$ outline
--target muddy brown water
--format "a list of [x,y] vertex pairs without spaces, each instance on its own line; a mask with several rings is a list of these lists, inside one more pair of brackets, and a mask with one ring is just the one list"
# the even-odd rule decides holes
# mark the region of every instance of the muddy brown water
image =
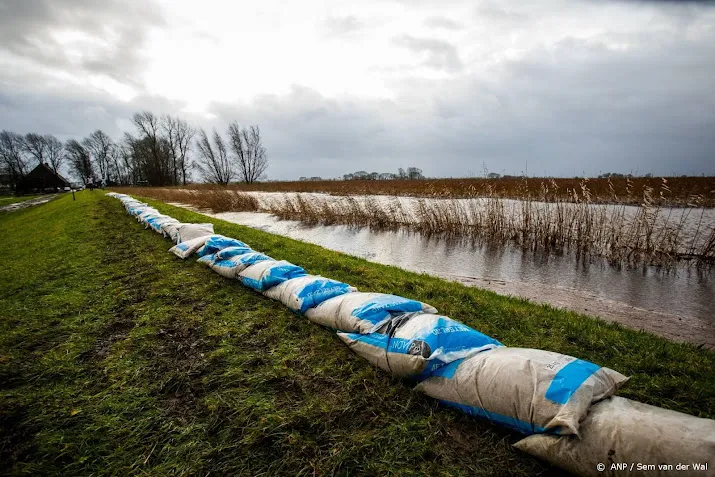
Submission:
[[511,247],[492,247],[465,241],[449,241],[404,231],[381,231],[343,226],[310,226],[293,220],[280,220],[268,213],[226,212],[206,215],[311,243],[368,260],[491,290],[500,294],[515,296],[620,323],[631,328],[647,330],[673,340],[691,342],[715,349],[715,276],[690,268],[681,268],[667,273],[650,267],[616,269],[600,259],[578,260],[569,254],[557,255],[535,254]]

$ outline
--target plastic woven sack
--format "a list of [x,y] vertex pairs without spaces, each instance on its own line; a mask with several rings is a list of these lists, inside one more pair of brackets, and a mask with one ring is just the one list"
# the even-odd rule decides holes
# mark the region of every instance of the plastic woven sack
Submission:
[[197,251],[205,242],[211,235],[204,235],[206,236],[199,237],[186,241],[181,242],[169,249],[169,251],[175,254],[180,258],[185,259]]
[[214,234],[213,224],[207,223],[203,224],[183,223],[177,226],[177,240],[179,243],[203,236]]
[[164,235],[175,243],[177,243],[178,237],[178,226],[182,223],[177,220],[172,221],[168,221],[161,224],[161,228]]
[[438,369],[454,361],[497,347],[502,346],[500,342],[448,317],[432,314],[413,313],[400,316],[387,323],[376,332],[367,334],[351,333],[338,333],[338,335],[355,353],[396,376],[424,379],[430,376]]
[[370,332],[395,316],[406,313],[413,312],[436,313],[437,309],[430,305],[398,296],[389,294],[356,292],[342,295],[330,299],[313,308],[306,310],[306,317],[311,321],[317,324],[345,332],[364,333]]
[[286,281],[269,289],[264,292],[265,295],[273,299],[281,301],[285,305],[292,310],[300,313],[304,313],[309,309],[333,297],[356,291],[354,287],[338,281],[318,276],[311,275],[307,275]]
[[525,434],[548,432],[562,434],[578,434],[579,424],[592,404],[615,393],[629,379],[619,373],[584,360],[553,352],[534,349],[502,347],[476,355],[437,370],[432,377],[419,384],[416,389],[451,406],[468,413],[514,429]]
[[579,476],[641,476],[645,477],[668,476],[715,476],[715,420],[701,418],[613,396],[591,406],[585,418],[580,425],[580,436],[558,436],[539,434],[527,437],[513,445],[519,449]]
[[231,246],[223,249],[219,251],[214,254],[214,260],[224,260],[232,258],[232,257],[249,253],[255,252],[246,245],[242,246]]
[[262,261],[248,267],[238,274],[239,279],[242,281],[243,285],[260,292],[264,291],[288,280],[307,275],[303,268],[286,261]]
[[209,266],[217,273],[227,278],[233,279],[237,277],[238,273],[242,271],[246,268],[256,263],[263,261],[274,261],[271,257],[258,252],[251,251],[240,255],[237,255],[227,259],[218,259],[214,255],[214,261]]
[[212,235],[206,242],[198,252],[198,256],[201,257],[213,254],[225,248],[232,247],[247,247],[246,244],[239,240],[221,235]]

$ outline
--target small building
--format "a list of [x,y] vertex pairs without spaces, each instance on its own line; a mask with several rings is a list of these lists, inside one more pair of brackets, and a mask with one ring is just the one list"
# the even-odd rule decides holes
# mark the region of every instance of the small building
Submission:
[[66,187],[71,187],[70,182],[59,174],[54,172],[47,164],[42,162],[18,182],[16,190],[17,193],[38,192],[62,190]]

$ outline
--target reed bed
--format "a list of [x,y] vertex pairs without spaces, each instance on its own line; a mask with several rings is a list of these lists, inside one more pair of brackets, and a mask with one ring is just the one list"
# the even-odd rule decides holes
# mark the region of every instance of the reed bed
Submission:
[[[574,202],[574,192],[580,195],[583,178],[537,178],[503,177],[494,179],[474,178],[453,178],[414,180],[336,180],[269,182],[250,184],[233,184],[228,188],[237,191],[292,192],[317,192],[340,196],[355,195],[383,195],[437,198],[469,198],[495,196],[503,198],[520,200],[527,196],[541,197],[544,185],[548,185],[549,201]],[[643,194],[648,188],[659,191],[663,178],[651,177],[615,177],[611,178],[594,178],[587,180],[591,203],[621,203],[640,206]],[[715,208],[715,177],[667,177],[670,193],[662,195],[656,194],[651,199],[657,204],[664,207],[687,207],[693,195],[701,196],[702,206]],[[205,184],[194,184],[186,187],[199,190],[210,190],[216,186]]]
[[314,225],[343,225],[384,230],[406,229],[427,235],[456,239],[469,239],[494,245],[511,245],[530,250],[552,253],[573,252],[579,257],[600,256],[617,266],[643,264],[670,267],[682,262],[708,267],[715,263],[715,224],[711,210],[703,206],[704,198],[696,193],[690,196],[687,208],[665,208],[671,189],[667,179],[661,179],[657,189],[649,186],[644,188],[635,206],[627,205],[636,202],[632,183],[627,184],[626,197],[620,197],[613,183],[609,182],[610,205],[594,202],[589,180],[582,180],[577,188],[569,189],[570,201],[557,200],[562,196],[559,183],[555,180],[541,182],[538,196],[533,196],[525,186],[518,192],[519,200],[505,200],[495,189],[487,187],[482,197],[468,198],[434,198],[367,195],[342,197],[293,193],[259,196],[228,189],[209,188],[189,190],[158,188],[131,188],[124,191],[165,201],[187,204],[216,212],[235,211],[261,211],[271,213],[281,219],[297,220]]
[[259,211],[259,202],[255,197],[248,194],[240,193],[223,188],[209,188],[201,190],[189,189],[161,188],[147,188],[126,187],[112,189],[122,193],[134,194],[167,202],[180,203],[215,212],[240,211]]
[[[654,189],[645,189],[639,206],[595,204],[586,180],[577,190],[572,191],[572,202],[554,201],[554,189],[559,187],[555,182],[542,184],[540,197],[527,196],[517,201],[504,200],[497,194],[488,193],[486,197],[471,199],[437,199],[365,196],[340,198],[315,196],[308,198],[299,194],[285,194],[267,202],[262,208],[282,219],[298,220],[311,224],[333,225],[337,224],[386,230],[405,228],[428,235],[436,235],[451,238],[468,238],[491,244],[518,246],[525,249],[552,252],[573,251],[579,256],[602,256],[617,265],[645,263],[660,266],[671,266],[682,260],[706,267],[715,263],[715,224],[707,221],[706,208],[700,206],[701,197],[691,196],[691,208],[682,209],[664,208],[654,198]],[[658,196],[667,194],[668,185],[665,179],[661,184]]]

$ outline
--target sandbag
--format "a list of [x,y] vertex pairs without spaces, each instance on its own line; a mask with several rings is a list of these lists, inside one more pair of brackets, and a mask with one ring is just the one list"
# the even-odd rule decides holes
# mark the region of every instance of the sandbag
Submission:
[[237,275],[245,287],[246,286],[257,291],[262,292],[268,289],[288,280],[307,275],[303,268],[286,261],[270,261],[268,260],[256,263],[246,268]]
[[338,281],[318,276],[310,275],[300,277],[291,279],[277,285],[265,291],[264,295],[281,302],[292,310],[300,313],[304,313],[309,309],[333,297],[356,291],[354,287]]
[[214,234],[213,224],[207,223],[199,224],[187,223],[183,223],[177,227],[177,239],[179,243],[200,237]]
[[514,444],[516,448],[579,476],[645,476],[650,477],[675,475],[680,476],[715,476],[715,420],[700,418],[614,396],[592,405],[580,426],[580,436],[558,436],[539,434],[527,437]]
[[339,337],[357,354],[377,366],[399,377],[409,377],[417,379],[425,379],[440,368],[456,360],[500,346],[500,342],[448,317],[433,314],[411,313],[399,316],[384,325],[375,332],[367,334],[351,333],[338,333]]
[[152,217],[156,217],[160,215],[160,213],[156,209],[149,207],[147,207],[142,210],[137,216],[136,214],[136,218],[138,222],[146,224],[146,220],[147,220]]
[[152,224],[152,228],[158,233],[162,234],[162,236],[171,238],[169,234],[166,231],[165,226],[167,227],[171,225],[175,225],[180,223],[178,220],[171,217],[167,217],[163,219],[156,221]]
[[212,235],[206,242],[198,252],[198,256],[201,257],[215,253],[225,248],[235,246],[246,247],[246,244],[237,239],[226,237],[222,235]]
[[214,261],[210,264],[210,268],[220,275],[232,279],[236,278],[239,272],[256,263],[264,261],[273,261],[273,258],[258,252],[250,251],[240,255],[233,256],[227,259],[219,259],[215,256],[222,252],[217,253],[214,257]]
[[199,263],[210,267],[213,263],[215,260],[215,256],[216,255],[212,254],[210,255],[206,255],[197,259],[197,263]]
[[235,256],[242,255],[248,253],[254,252],[249,246],[245,245],[241,246],[230,246],[218,251],[214,255],[214,260],[225,260],[231,258]]
[[147,223],[154,231],[163,235],[162,224],[168,222],[173,221],[178,222],[177,220],[171,217],[163,215],[159,217],[150,218],[152,219],[147,220]]
[[306,317],[314,323],[345,332],[367,333],[372,331],[394,316],[410,312],[436,313],[437,311],[434,307],[417,301],[389,294],[356,292],[342,295],[330,299],[313,308],[306,310]]
[[614,394],[628,379],[621,374],[608,368],[603,368],[593,363],[558,353],[534,349],[502,347],[451,364],[435,372],[432,377],[419,384],[416,389],[451,406],[471,414],[511,428],[526,434],[545,432],[564,434],[578,434],[579,425],[591,404]]
[[[251,253],[256,253],[246,245],[242,246],[231,246],[215,252],[201,256],[197,261],[205,265],[210,266],[217,261],[224,261],[235,256]],[[206,245],[205,243],[199,250],[197,254],[200,254]]]
[[148,205],[144,204],[139,204],[137,205],[131,205],[127,207],[127,212],[131,215],[135,217],[136,217],[143,212],[147,211]]
[[168,221],[161,224],[162,233],[176,244],[178,240],[178,226],[182,224],[177,220],[173,221]]
[[185,259],[191,255],[199,249],[211,235],[204,235],[206,236],[199,237],[189,240],[180,242],[168,250],[173,253],[179,257]]

